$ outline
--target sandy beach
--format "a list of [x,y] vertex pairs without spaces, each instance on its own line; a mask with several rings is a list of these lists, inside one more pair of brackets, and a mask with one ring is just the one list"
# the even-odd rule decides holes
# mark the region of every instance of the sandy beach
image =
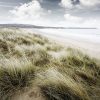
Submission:
[[53,29],[55,30],[51,29],[43,29],[39,30],[35,29],[32,29],[27,31],[31,31],[45,36],[62,45],[67,47],[71,47],[74,48],[79,49],[85,53],[91,56],[92,57],[94,57],[100,59],[100,33],[99,35],[100,31],[99,29],[97,30],[75,30],[77,29],[73,30],[59,30],[59,29],[57,30]]
[[47,36],[47,37],[60,44],[66,47],[69,47],[81,50],[83,52],[91,56],[92,57],[99,58],[100,60],[100,44],[96,43],[93,43],[80,40],[81,41],[79,41],[72,39],[67,38],[65,39],[61,37]]

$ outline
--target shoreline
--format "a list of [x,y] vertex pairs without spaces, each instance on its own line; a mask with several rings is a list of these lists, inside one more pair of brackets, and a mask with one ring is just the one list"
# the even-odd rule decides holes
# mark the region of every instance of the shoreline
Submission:
[[[65,38],[63,34],[58,35],[60,34],[58,33],[59,34],[51,32],[50,34],[49,30],[47,34],[47,32],[43,32],[40,30],[31,30],[30,28],[30,32],[36,32],[34,33],[39,34],[45,36],[49,39],[50,39],[58,44],[63,45],[65,47],[69,47],[81,50],[82,52],[94,58],[100,59],[100,40],[99,42],[95,42],[98,40],[92,41],[90,41],[86,36],[86,39],[81,37],[81,38],[76,37],[75,39],[75,34],[71,36],[69,35],[68,37],[66,34]],[[97,39],[99,37],[97,34]],[[92,34],[93,36],[93,33]]]
[[61,45],[65,47],[69,47],[81,50],[82,52],[90,56],[95,58],[100,59],[100,49],[99,44],[95,44],[97,43],[93,44],[87,42],[81,41],[77,41],[70,39],[67,38],[65,39],[58,37],[60,38],[52,36],[47,35],[49,36],[45,35],[48,39],[51,39],[56,42],[56,43]]

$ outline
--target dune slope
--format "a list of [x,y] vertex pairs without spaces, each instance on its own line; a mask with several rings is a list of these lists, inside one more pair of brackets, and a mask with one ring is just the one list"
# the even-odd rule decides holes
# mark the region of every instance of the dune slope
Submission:
[[73,48],[66,48],[40,35],[34,33],[30,33],[25,31],[22,29],[11,29],[4,28],[0,29],[0,100],[99,100],[100,98],[100,64],[98,59],[92,58],[85,54],[80,51]]

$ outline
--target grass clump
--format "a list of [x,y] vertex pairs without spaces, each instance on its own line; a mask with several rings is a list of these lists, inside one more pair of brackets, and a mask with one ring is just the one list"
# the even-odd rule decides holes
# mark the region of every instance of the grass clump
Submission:
[[0,39],[0,51],[6,53],[4,52],[8,52],[8,46],[6,42],[6,41]]
[[32,41],[26,38],[20,37],[15,38],[17,39],[9,39],[9,41],[12,41],[20,45],[22,44],[29,45],[33,42]]
[[45,41],[44,41],[39,38],[35,38],[32,40],[36,43],[41,44],[39,45],[44,45],[45,43]]
[[34,55],[35,59],[33,59],[34,65],[39,66],[43,66],[49,63],[50,63],[50,59],[52,58],[47,52],[46,50],[38,50],[37,52],[36,50],[36,55]]
[[48,44],[50,45],[46,45],[46,50],[48,51],[52,51],[57,52],[62,50],[64,48],[60,46],[59,46],[56,44]]
[[[64,73],[60,73],[57,69],[53,68],[50,69],[48,69],[44,74],[43,72],[43,77],[39,78],[42,79],[40,84],[39,86],[41,89],[41,91],[46,98],[46,100],[90,100],[87,94],[87,93],[82,86],[83,85],[81,85],[74,80],[69,76],[65,75]],[[43,80],[42,82],[43,79],[44,77],[44,82]]]
[[15,92],[20,90],[26,87],[28,87],[32,84],[30,83],[32,79],[33,80],[35,75],[34,74],[34,68],[30,66],[25,67],[23,66],[25,68],[16,68],[18,67],[14,68],[15,67],[11,68],[0,68],[0,99],[3,100],[10,100],[10,98]]
[[67,53],[67,55],[63,57],[62,56],[60,60],[62,63],[66,63],[63,65],[67,65],[72,66],[78,68],[76,67],[84,68],[82,67],[87,68],[94,68],[99,66],[97,65],[96,61],[97,63],[96,59],[92,58],[89,57],[89,56],[82,53],[78,50],[73,50],[75,51],[69,51],[69,53]]

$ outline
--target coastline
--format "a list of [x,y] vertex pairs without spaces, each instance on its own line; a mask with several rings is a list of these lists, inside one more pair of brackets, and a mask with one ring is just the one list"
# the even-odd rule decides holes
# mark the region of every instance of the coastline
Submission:
[[60,37],[48,36],[46,34],[47,38],[52,39],[52,41],[54,41],[59,44],[63,45],[65,47],[71,47],[72,48],[81,50],[84,54],[85,53],[90,56],[95,58],[100,59],[100,45],[95,43],[90,43],[82,41],[76,41],[71,39],[65,38],[67,39],[64,39]]
[[[98,40],[96,39],[93,40],[95,41],[91,41],[94,36],[90,36],[92,37],[90,41],[89,39],[91,38],[89,37],[85,38],[87,37],[81,38],[83,37],[79,38],[74,35],[76,34],[67,35],[69,36],[65,35],[65,37],[62,31],[62,34],[58,33],[58,35],[56,31],[52,32],[51,33],[48,29],[48,34],[46,29],[46,33],[45,31],[37,30],[29,29],[31,30],[24,29],[31,32],[36,32],[34,33],[39,34],[45,36],[49,39],[55,42],[64,46],[65,47],[71,47],[72,48],[81,50],[84,54],[85,53],[90,56],[95,58],[100,59],[100,43],[99,38]],[[96,35],[95,38],[97,37],[97,39],[99,37],[97,33],[97,36]],[[90,35],[92,34],[88,33],[87,36],[89,34]]]

